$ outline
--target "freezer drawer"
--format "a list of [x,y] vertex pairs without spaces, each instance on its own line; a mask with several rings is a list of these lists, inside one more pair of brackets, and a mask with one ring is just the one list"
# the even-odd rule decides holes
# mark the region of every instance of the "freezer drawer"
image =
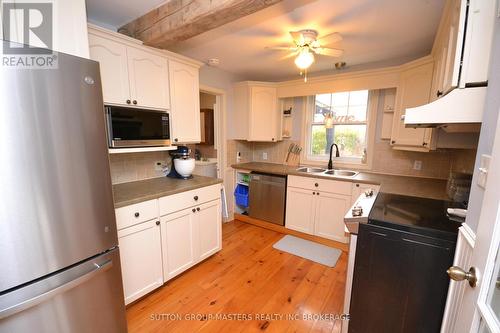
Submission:
[[254,218],[263,220],[280,225],[284,225],[285,204],[286,188],[286,176],[271,175],[256,173],[252,173],[249,186],[249,216]]
[[110,251],[54,274],[6,293],[0,296],[0,332],[16,332],[61,333],[70,332],[74,333],[87,332],[127,332],[120,269],[120,265],[118,248]]

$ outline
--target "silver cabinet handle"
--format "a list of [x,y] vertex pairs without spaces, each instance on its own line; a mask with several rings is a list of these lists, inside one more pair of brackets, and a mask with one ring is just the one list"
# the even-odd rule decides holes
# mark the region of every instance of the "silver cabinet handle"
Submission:
[[0,320],[44,302],[45,301],[55,296],[82,284],[91,279],[96,275],[102,272],[106,271],[112,267],[112,260],[108,259],[102,263],[93,263],[93,269],[84,273],[72,280],[48,290],[45,290],[40,293],[33,295],[28,295],[21,301],[17,301],[13,304],[4,304],[3,303],[0,297]]

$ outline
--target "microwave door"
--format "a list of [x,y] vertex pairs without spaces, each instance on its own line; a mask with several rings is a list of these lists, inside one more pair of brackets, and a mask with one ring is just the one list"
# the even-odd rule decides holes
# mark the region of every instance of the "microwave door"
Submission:
[[112,107],[108,107],[107,111],[108,131],[110,147],[114,148],[125,147],[139,147],[166,146],[170,145],[169,116],[167,112],[162,111],[138,109],[134,108]]

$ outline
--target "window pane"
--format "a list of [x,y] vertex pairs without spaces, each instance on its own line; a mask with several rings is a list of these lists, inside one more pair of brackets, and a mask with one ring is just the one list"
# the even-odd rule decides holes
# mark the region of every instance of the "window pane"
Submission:
[[366,148],[366,125],[336,125],[334,128],[334,141],[339,147],[341,157],[362,157],[364,153],[364,149]]
[[332,96],[332,104],[336,106],[348,106],[349,102],[349,92],[343,92],[339,93],[333,93]]
[[366,125],[337,125],[332,128],[327,128],[323,125],[312,125],[311,155],[318,157],[328,157],[331,144],[335,143],[338,145],[341,157],[356,157],[360,158],[363,156],[366,145]]
[[368,90],[364,90],[360,91],[354,91],[350,92],[349,99],[349,105],[354,106],[362,106],[367,104],[368,96]]
[[349,119],[352,121],[366,121],[367,115],[367,106],[366,104],[364,105],[356,106],[352,106],[352,104],[349,108]]
[[326,129],[324,125],[313,125],[312,127],[311,154],[317,156],[326,155],[327,146],[327,142]]

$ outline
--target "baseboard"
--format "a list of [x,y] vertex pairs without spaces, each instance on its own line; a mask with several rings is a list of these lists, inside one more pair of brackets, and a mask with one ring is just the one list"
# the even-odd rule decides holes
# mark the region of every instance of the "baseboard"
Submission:
[[341,243],[339,242],[324,238],[299,232],[294,230],[288,229],[283,226],[271,223],[244,215],[235,213],[234,215],[234,219],[260,227],[275,231],[284,234],[288,234],[315,242],[332,247],[339,249],[345,252],[348,252],[348,244]]

